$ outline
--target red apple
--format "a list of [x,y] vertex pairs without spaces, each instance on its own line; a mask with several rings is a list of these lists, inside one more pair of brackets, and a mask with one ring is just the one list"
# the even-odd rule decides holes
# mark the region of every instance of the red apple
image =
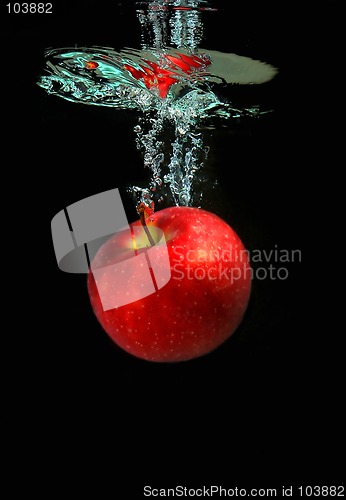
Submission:
[[[104,310],[100,296],[107,297],[108,290],[112,289],[113,274],[111,265],[133,254],[133,242],[121,233],[117,233],[102,246],[94,258],[88,277],[88,291],[92,307],[99,322],[116,344],[132,355],[151,361],[170,362],[187,360],[204,355],[215,349],[234,333],[242,319],[249,300],[251,284],[251,271],[248,254],[238,236],[229,225],[215,214],[194,207],[172,207],[153,213],[147,220],[147,230],[154,235],[158,228],[163,232],[167,244],[156,247],[156,251],[166,251],[169,257],[170,279],[162,288],[156,286],[154,292],[138,300],[132,297],[133,302]],[[136,249],[150,247],[147,236],[144,241],[135,240]],[[131,269],[140,284],[141,268]],[[142,227],[138,221],[130,225],[132,232]],[[101,276],[97,275],[97,285],[94,273],[103,268]],[[131,285],[135,290],[137,285]]]

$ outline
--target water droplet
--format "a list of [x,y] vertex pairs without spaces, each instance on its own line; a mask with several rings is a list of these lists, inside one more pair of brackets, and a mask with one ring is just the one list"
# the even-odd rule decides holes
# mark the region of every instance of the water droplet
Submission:
[[177,132],[181,135],[185,135],[186,133],[186,129],[181,126],[178,126],[177,128]]
[[142,132],[142,129],[140,125],[136,125],[133,130],[134,130],[135,133],[139,133]]

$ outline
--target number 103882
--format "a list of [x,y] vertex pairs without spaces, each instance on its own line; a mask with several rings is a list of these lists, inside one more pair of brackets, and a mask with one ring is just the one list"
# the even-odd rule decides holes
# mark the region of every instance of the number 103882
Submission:
[[345,488],[343,484],[339,486],[301,486],[297,489],[299,489],[300,496],[313,497],[319,496],[324,497],[344,497]]
[[52,3],[9,3],[6,5],[9,14],[53,14],[53,7]]

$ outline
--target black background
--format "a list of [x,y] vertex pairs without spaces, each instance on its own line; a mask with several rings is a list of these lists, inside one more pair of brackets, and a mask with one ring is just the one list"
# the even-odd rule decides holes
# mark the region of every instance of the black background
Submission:
[[[144,483],[169,488],[181,483],[194,487],[210,483],[234,486],[272,487],[276,484],[304,484],[340,483],[338,449],[343,440],[341,400],[344,393],[341,339],[345,327],[336,324],[339,292],[336,287],[343,266],[338,237],[341,227],[336,224],[339,195],[334,144],[337,140],[334,114],[336,89],[331,88],[326,67],[337,80],[338,61],[336,56],[341,15],[338,2],[321,2],[309,10],[287,3],[218,2],[220,12],[204,14],[204,47],[258,58],[280,68],[279,76],[259,88],[224,88],[226,94],[241,103],[261,103],[275,110],[262,119],[205,131],[205,144],[211,148],[206,170],[211,179],[219,179],[218,187],[206,191],[203,207],[220,215],[239,233],[247,249],[270,249],[274,247],[302,250],[302,262],[290,265],[287,281],[254,280],[252,297],[244,321],[232,338],[216,351],[202,358],[179,364],[155,364],[136,359],[117,348],[99,326],[89,306],[85,277],[60,272],[55,261],[50,232],[50,219],[64,207],[83,198],[114,187],[121,189],[129,220],[136,218],[133,202],[126,194],[126,186],[147,181],[140,154],[135,148],[133,128],[139,116],[135,113],[74,104],[45,94],[35,83],[43,68],[43,52],[46,47],[85,46],[140,47],[140,31],[132,1],[53,1],[53,15],[8,15],[2,4],[2,104],[5,110],[4,144],[8,154],[3,166],[6,196],[15,197],[16,210],[5,210],[13,237],[5,267],[15,262],[15,280],[12,271],[8,286],[17,305],[6,330],[15,343],[14,360],[6,374],[9,386],[18,380],[11,394],[19,409],[13,412],[22,453],[35,450],[40,458],[32,478],[39,489],[43,475],[50,487],[66,489],[67,479],[71,477],[76,492],[92,482],[101,487],[96,471],[102,468],[116,498],[119,486],[128,488],[121,498],[141,498]],[[321,138],[312,131],[323,127]],[[324,163],[320,174],[316,162]]]

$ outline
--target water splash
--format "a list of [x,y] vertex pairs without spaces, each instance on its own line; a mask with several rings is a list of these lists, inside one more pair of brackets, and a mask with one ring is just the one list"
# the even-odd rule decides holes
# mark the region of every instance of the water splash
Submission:
[[273,66],[247,57],[198,48],[203,36],[202,12],[215,10],[204,0],[150,0],[136,3],[137,17],[141,26],[141,49],[127,48],[120,51],[107,47],[54,48],[45,51],[46,62],[45,73],[38,79],[38,85],[49,93],[73,102],[123,109],[134,109],[140,112],[138,123],[134,129],[137,148],[143,153],[144,166],[150,170],[150,178],[146,187],[132,186],[128,189],[138,203],[144,203],[150,210],[165,199],[177,205],[189,205],[197,203],[195,186],[207,156],[208,148],[204,146],[203,135],[198,128],[202,125],[211,126],[214,119],[225,120],[250,116],[255,118],[268,111],[256,105],[244,108],[220,96],[216,89],[222,84],[261,84],[273,78],[278,71]]

